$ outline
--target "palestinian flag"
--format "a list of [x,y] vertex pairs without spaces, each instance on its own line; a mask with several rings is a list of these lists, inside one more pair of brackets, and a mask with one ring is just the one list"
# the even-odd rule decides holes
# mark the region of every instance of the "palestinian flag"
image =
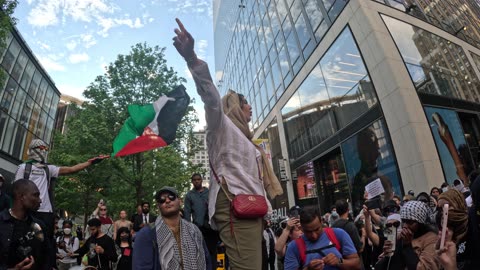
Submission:
[[124,156],[146,151],[166,146],[172,142],[175,138],[178,125],[185,113],[190,102],[190,98],[186,92],[184,85],[180,85],[165,96],[162,96],[152,104],[144,105],[128,105],[129,118],[125,122],[113,143],[113,151],[112,156]]

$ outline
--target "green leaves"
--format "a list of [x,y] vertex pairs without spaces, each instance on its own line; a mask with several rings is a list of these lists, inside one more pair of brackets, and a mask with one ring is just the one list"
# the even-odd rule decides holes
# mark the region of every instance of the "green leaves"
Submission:
[[[106,73],[96,78],[84,92],[84,96],[90,100],[80,107],[72,106],[73,117],[68,120],[66,134],[55,134],[54,145],[50,158],[51,163],[67,166],[82,162],[94,156],[111,152],[114,138],[128,116],[127,108],[129,104],[146,104],[154,102],[161,94],[165,94],[184,81],[172,68],[167,66],[164,56],[165,49],[157,46],[151,47],[144,43],[133,45],[129,55],[118,55],[117,59],[107,67]],[[199,121],[192,106],[179,126],[175,142],[168,147],[121,158],[112,158],[97,165],[91,166],[84,172],[79,173],[70,178],[64,177],[58,182],[56,189],[59,205],[70,213],[91,213],[101,197],[107,202],[110,215],[124,209],[133,214],[137,203],[145,200],[153,203],[154,193],[164,185],[174,186],[180,191],[186,191],[190,185],[190,176],[198,167],[193,166],[188,160],[198,143],[193,140],[193,127]]]

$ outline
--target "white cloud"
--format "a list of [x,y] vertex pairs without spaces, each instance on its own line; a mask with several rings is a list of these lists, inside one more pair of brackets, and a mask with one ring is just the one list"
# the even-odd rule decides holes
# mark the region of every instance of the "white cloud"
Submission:
[[39,46],[41,48],[48,51],[51,49],[51,46],[47,44],[40,41],[37,41],[37,43]]
[[85,48],[89,48],[96,44],[97,42],[93,36],[92,34],[83,34],[80,36],[81,42],[81,43]]
[[73,64],[75,64],[83,62],[87,62],[89,60],[89,56],[85,53],[80,53],[78,54],[71,54],[69,57],[69,61]]
[[204,59],[206,59],[206,49],[208,46],[208,41],[206,40],[199,40],[197,41],[196,42],[197,48],[196,50],[199,58]]
[[66,45],[67,49],[71,51],[73,51],[77,46],[77,42],[73,40],[72,40],[66,43]]
[[189,79],[193,79],[193,78],[190,71],[188,67],[186,67],[184,71],[185,75],[185,77]]
[[85,100],[85,97],[83,95],[83,93],[85,89],[85,87],[77,85],[72,85],[62,84],[58,84],[60,85],[56,85],[60,92],[63,94],[69,95],[77,98],[83,100]]
[[140,28],[144,27],[144,25],[139,18],[136,18],[135,21],[131,21],[133,20],[129,18],[122,19],[108,18],[101,18],[98,23],[102,28],[103,29],[98,32],[98,34],[104,37],[108,37],[108,31],[112,28],[123,25],[127,26],[131,28]]
[[48,72],[57,71],[64,71],[65,69],[65,67],[59,63],[49,57],[41,56],[37,55],[37,57],[41,64]]
[[212,10],[212,1],[204,0],[186,0],[182,1],[168,1],[167,5],[169,5],[168,12],[176,14],[178,17],[178,14],[184,14],[202,16],[208,16],[210,19],[213,15]]
[[46,1],[40,1],[40,3],[32,9],[28,15],[27,19],[28,23],[39,27],[43,27],[51,25],[56,25],[58,22],[57,13],[60,8],[61,1],[55,0],[50,0]]

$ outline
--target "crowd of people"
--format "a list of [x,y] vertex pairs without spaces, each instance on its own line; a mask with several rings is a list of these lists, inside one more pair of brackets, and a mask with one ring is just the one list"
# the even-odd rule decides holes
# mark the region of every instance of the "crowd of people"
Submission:
[[[403,198],[390,194],[386,200],[380,195],[375,202],[364,193],[363,208],[355,213],[359,200],[355,199],[355,207],[349,198],[339,198],[327,213],[322,213],[317,206],[291,207],[286,218],[277,224],[269,218],[272,211],[268,198],[273,199],[283,191],[262,148],[254,144],[248,124],[251,119],[251,107],[243,96],[230,90],[222,99],[213,83],[207,64],[195,56],[194,39],[178,19],[179,29],[175,29],[174,45],[181,56],[185,59],[205,107],[207,126],[207,143],[212,175],[209,188],[202,186],[202,175],[195,172],[190,179],[193,187],[184,197],[173,187],[165,186],[156,192],[153,198],[145,198],[130,219],[126,210],[119,211],[117,221],[109,215],[106,202],[100,201],[87,223],[88,227],[85,231],[68,219],[59,221],[54,215],[53,179],[58,176],[77,172],[102,161],[109,156],[99,156],[70,167],[57,166],[46,163],[48,147],[43,141],[36,139],[31,142],[28,151],[29,160],[19,166],[13,183],[11,199],[0,192],[0,206],[5,208],[0,213],[0,269],[71,269],[83,265],[84,269],[115,270],[167,269],[172,270],[215,269],[219,268],[236,270],[247,269],[278,270],[315,269],[410,269],[480,269],[480,257],[475,255],[480,248],[480,179],[471,179],[470,187],[465,187],[461,179],[431,189],[430,193],[409,191]],[[219,265],[216,254],[220,247],[225,253],[226,260]],[[157,209],[151,212],[150,203],[154,201]],[[0,174],[0,186],[5,181]],[[357,192],[355,198],[363,196]]]

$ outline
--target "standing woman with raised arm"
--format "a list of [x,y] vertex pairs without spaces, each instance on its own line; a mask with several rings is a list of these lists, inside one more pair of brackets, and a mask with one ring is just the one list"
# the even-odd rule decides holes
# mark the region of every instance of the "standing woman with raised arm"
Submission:
[[230,90],[222,99],[211,78],[208,66],[204,61],[198,59],[194,51],[194,39],[177,18],[179,29],[175,29],[174,45],[178,52],[186,61],[197,87],[197,91],[205,105],[205,110],[207,126],[206,137],[209,157],[213,171],[210,184],[209,203],[209,215],[211,227],[220,231],[220,237],[226,248],[232,270],[245,269],[262,269],[262,251],[261,247],[262,231],[262,218],[248,219],[239,219],[230,213],[230,199],[240,194],[253,194],[266,196],[266,192],[272,198],[283,193],[282,189],[264,152],[251,141],[252,137],[248,124],[251,119],[251,107],[243,96]]

